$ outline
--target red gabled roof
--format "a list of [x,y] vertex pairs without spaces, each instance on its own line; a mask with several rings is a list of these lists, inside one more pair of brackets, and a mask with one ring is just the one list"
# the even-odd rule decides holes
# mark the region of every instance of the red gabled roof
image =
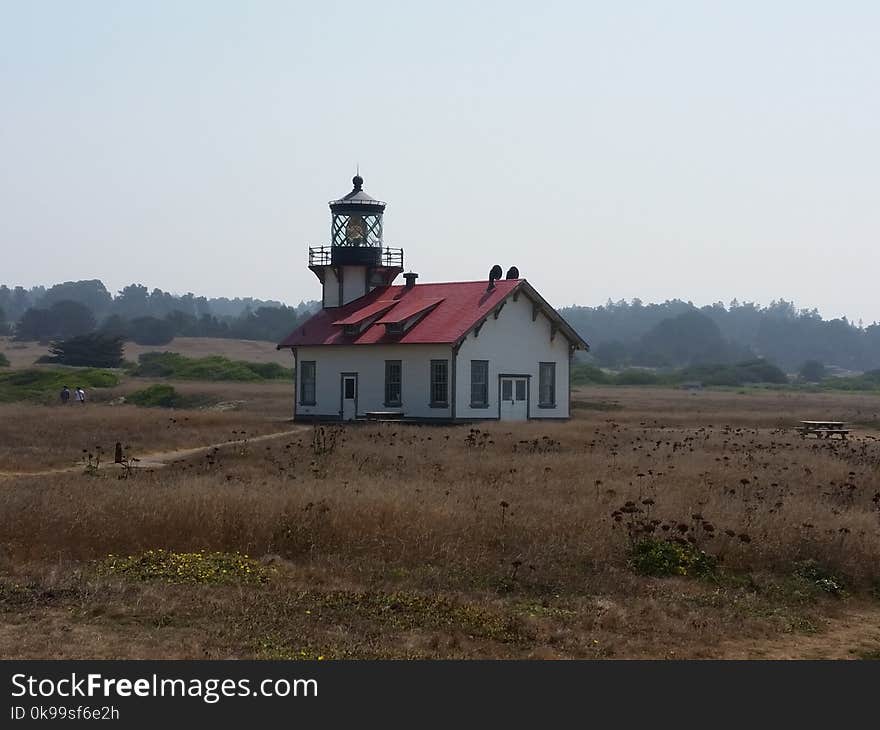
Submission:
[[377,316],[384,313],[398,304],[395,300],[379,300],[361,308],[349,315],[332,323],[335,325],[351,325],[358,324],[373,316]]
[[441,297],[431,298],[407,299],[407,301],[400,301],[393,309],[382,316],[376,323],[379,324],[396,324],[401,323],[438,305],[443,302],[445,298]]
[[[454,344],[486,317],[516,289],[520,289],[556,324],[574,346],[588,349],[588,345],[542,297],[524,279],[514,280],[497,280],[494,289],[487,290],[487,281],[418,284],[407,290],[406,285],[381,287],[342,307],[322,309],[301,325],[279,344],[277,348],[324,345],[379,344]],[[357,324],[381,311],[392,299],[393,304],[379,322],[397,322],[406,320],[428,309],[427,313],[402,335],[388,335],[383,324],[375,322],[355,336],[345,336],[342,323]]]
[[[302,324],[278,345],[282,348],[313,345],[391,343],[414,344],[439,344],[454,343],[497,305],[520,284],[521,280],[498,280],[493,289],[487,292],[487,281],[417,284],[408,290],[404,285],[377,288],[368,294],[342,307],[323,309]],[[432,305],[437,305],[402,336],[387,336],[384,326],[375,323],[356,336],[345,336],[343,329],[337,325],[343,321],[362,321],[364,311],[376,311],[374,304],[394,299],[398,303],[385,315],[397,321],[396,312],[398,308],[413,315]]]

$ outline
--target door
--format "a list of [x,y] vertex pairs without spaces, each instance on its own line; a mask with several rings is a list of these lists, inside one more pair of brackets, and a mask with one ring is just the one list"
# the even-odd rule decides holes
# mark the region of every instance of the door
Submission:
[[341,412],[343,421],[351,421],[355,420],[357,412],[357,394],[358,390],[357,383],[357,374],[343,374],[341,387],[342,395],[342,403]]
[[500,376],[500,411],[499,416],[501,420],[528,420],[528,378],[515,376]]

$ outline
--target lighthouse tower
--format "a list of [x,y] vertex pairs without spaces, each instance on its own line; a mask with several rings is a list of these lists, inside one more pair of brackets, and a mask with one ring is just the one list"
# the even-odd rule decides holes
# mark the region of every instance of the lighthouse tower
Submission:
[[403,269],[403,249],[383,246],[383,217],[386,203],[373,198],[363,191],[363,178],[358,174],[352,179],[353,190],[341,198],[330,202],[331,218],[330,246],[309,247],[309,267],[323,284],[322,307],[327,308],[342,306],[367,294],[377,287],[390,285]]

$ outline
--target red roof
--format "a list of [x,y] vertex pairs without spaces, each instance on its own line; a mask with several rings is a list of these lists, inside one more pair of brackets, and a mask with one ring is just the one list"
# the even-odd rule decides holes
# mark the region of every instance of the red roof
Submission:
[[444,297],[425,299],[421,298],[417,299],[412,299],[407,296],[406,301],[402,301],[390,311],[377,321],[377,324],[394,324],[401,323],[436,306],[444,301]]
[[[411,344],[425,344],[454,343],[520,284],[521,280],[499,280],[491,291],[487,291],[487,281],[417,284],[408,290],[404,285],[377,288],[368,294],[342,307],[322,309],[294,331],[278,345],[283,348],[312,345],[396,343]],[[346,321],[356,323],[365,319],[364,312],[378,313],[375,306],[393,299],[398,302],[385,317],[398,321],[395,311],[399,308],[409,317],[432,305],[437,305],[417,323],[401,336],[387,336],[385,326],[374,324],[356,336],[346,336],[339,324]]]
[[334,325],[350,325],[359,324],[372,316],[379,315],[397,305],[397,302],[392,300],[379,300],[361,308],[348,316],[333,322]]
[[[587,344],[535,290],[524,279],[514,280],[497,280],[494,288],[487,291],[487,281],[416,284],[408,290],[405,285],[381,287],[342,307],[322,309],[301,325],[279,344],[277,348],[324,345],[379,344],[451,344],[457,342],[487,316],[516,289],[520,289],[553,320],[576,347],[588,348]],[[345,335],[342,324],[357,324],[382,311],[393,299],[393,305],[379,322],[400,322],[428,309],[427,313],[402,335],[387,335],[385,325],[375,322],[356,336]]]

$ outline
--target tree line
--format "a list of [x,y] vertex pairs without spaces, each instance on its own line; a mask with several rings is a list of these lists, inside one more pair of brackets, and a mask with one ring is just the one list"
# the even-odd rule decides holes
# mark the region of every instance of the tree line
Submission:
[[247,298],[208,298],[192,294],[174,295],[156,288],[151,290],[140,284],[130,284],[113,296],[99,279],[31,288],[0,286],[0,334],[12,334],[16,339],[44,341],[65,339],[91,333],[126,339],[145,345],[161,345],[178,336],[228,338],[279,341],[319,305],[314,302],[302,302],[296,306],[288,306],[276,301]]
[[587,360],[599,366],[614,369],[633,367],[677,368],[705,364],[737,363],[760,358],[775,363],[790,373],[797,371],[807,362],[854,371],[865,371],[880,368],[880,324],[851,323],[847,318],[825,320],[815,309],[797,309],[792,302],[777,300],[766,306],[734,300],[726,306],[721,302],[701,307],[678,299],[656,304],[645,304],[636,299],[629,301],[608,302],[598,307],[573,306],[559,311],[592,346]]

